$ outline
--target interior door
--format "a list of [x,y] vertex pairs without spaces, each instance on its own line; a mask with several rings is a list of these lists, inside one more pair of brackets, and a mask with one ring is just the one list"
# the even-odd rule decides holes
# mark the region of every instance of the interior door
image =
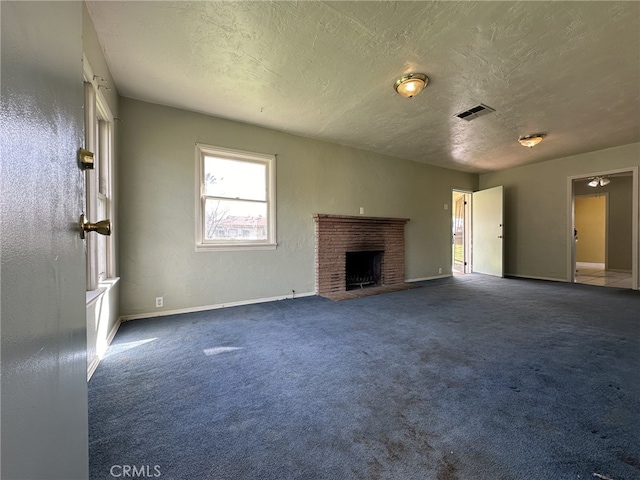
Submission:
[[504,277],[503,219],[504,215],[504,190],[502,185],[472,193],[472,271],[495,276]]
[[0,179],[1,309],[2,322],[1,337],[1,477],[9,479],[88,479],[88,445],[84,245],[79,234],[79,216],[83,209],[84,179],[77,162],[77,152],[83,140],[82,49],[82,26],[83,2],[1,2],[1,8],[0,156],[2,175]]

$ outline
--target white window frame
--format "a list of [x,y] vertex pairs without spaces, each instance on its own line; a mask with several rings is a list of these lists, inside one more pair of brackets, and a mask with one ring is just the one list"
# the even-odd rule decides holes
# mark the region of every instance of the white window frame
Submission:
[[[95,154],[97,162],[96,168],[84,171],[86,178],[86,199],[85,214],[89,222],[96,222],[104,219],[98,217],[98,198],[104,203],[105,211],[105,218],[113,219],[114,208],[113,187],[114,125],[115,119],[107,105],[106,99],[100,90],[99,85],[87,59],[83,55],[84,81],[90,92],[85,94],[85,135],[86,141],[85,148],[91,151]],[[101,288],[101,283],[109,282],[115,279],[115,249],[113,237],[109,236],[104,238],[106,249],[104,270],[99,267],[97,234],[91,234],[86,237],[87,253],[87,292],[99,292]],[[99,175],[96,169],[102,169],[101,174],[106,177],[105,192],[100,192],[100,186],[98,182]]]
[[[200,143],[196,143],[196,181],[195,190],[196,194],[195,205],[195,233],[196,243],[195,252],[250,250],[271,250],[277,248],[276,237],[276,186],[275,182],[276,170],[276,156],[230,149]],[[266,183],[267,223],[266,227],[267,233],[267,238],[263,240],[222,239],[210,240],[206,239],[204,233],[205,217],[205,202],[206,198],[204,180],[204,161],[207,156],[242,162],[260,163],[266,167]]]
[[[113,121],[108,121],[108,116],[99,100],[97,105],[99,113],[97,123],[98,133],[98,168],[95,194],[97,203],[96,208],[98,215],[97,221],[105,219],[113,219],[112,163],[113,157]],[[104,261],[104,265],[100,264],[99,254],[96,260],[97,264],[97,268],[98,282],[102,282],[108,279],[114,277],[113,246],[113,242],[110,236],[94,236],[98,250],[100,241],[105,241]],[[104,207],[104,213],[100,215],[100,202]],[[101,187],[100,183],[101,181],[105,183]]]

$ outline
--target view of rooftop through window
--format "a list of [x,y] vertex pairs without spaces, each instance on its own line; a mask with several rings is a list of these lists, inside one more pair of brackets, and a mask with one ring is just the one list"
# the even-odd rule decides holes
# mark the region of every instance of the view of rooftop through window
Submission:
[[204,156],[205,224],[204,232],[206,240],[224,239],[231,240],[263,240],[267,238],[267,167],[265,163],[220,158],[211,156]]

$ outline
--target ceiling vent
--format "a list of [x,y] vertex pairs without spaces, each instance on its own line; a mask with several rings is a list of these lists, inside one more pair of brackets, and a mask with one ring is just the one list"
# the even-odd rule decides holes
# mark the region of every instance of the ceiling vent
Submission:
[[455,115],[455,117],[468,121],[470,121],[481,116],[491,113],[496,110],[484,104],[480,104],[467,110]]

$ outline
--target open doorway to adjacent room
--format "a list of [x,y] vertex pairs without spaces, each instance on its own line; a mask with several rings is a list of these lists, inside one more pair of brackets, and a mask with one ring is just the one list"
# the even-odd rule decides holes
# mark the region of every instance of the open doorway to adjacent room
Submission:
[[631,171],[612,171],[584,177],[572,179],[572,196],[571,200],[573,222],[572,255],[573,281],[577,283],[623,288],[637,288],[637,247],[633,247],[637,242],[637,222],[633,222],[637,215],[637,202],[633,202],[637,195],[637,173]]
[[456,190],[452,190],[452,274],[455,275],[467,273],[471,272],[471,192]]

